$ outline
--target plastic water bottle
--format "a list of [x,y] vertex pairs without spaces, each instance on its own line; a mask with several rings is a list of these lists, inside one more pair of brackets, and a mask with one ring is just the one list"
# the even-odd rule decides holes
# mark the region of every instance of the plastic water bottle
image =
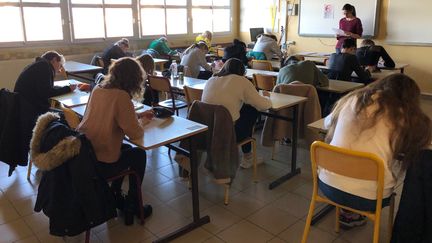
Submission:
[[170,66],[170,70],[172,79],[176,79],[178,76],[178,71],[177,64],[176,60],[172,60],[172,64]]

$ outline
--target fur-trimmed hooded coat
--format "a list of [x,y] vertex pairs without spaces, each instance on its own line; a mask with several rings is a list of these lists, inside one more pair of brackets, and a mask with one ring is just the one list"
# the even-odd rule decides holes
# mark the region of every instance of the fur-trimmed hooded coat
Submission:
[[58,236],[74,236],[88,229],[103,223],[109,219],[117,216],[114,198],[106,181],[97,175],[94,164],[96,160],[91,144],[84,135],[79,134],[71,129],[59,119],[57,114],[49,112],[39,117],[33,132],[31,143],[31,157],[33,162],[40,170],[44,171],[38,190],[37,200],[34,211],[38,212],[42,210],[50,219],[50,234]]

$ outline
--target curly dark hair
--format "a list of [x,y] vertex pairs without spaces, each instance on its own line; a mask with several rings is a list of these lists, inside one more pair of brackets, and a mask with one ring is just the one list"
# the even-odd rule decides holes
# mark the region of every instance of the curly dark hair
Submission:
[[129,57],[125,57],[119,59],[111,64],[108,71],[108,74],[101,85],[105,88],[114,88],[121,89],[129,93],[132,99],[132,97],[141,95],[144,80],[146,75],[140,64],[134,59]]

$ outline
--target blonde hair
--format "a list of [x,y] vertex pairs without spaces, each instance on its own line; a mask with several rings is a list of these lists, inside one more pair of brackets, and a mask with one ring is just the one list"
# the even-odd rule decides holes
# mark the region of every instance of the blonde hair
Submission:
[[211,32],[207,30],[208,31],[205,31],[200,35],[206,38],[211,41],[212,39],[212,33]]

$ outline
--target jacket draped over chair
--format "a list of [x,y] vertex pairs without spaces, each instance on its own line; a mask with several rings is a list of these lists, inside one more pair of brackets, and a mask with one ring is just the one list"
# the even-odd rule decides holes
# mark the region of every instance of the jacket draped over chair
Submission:
[[[321,109],[316,89],[314,86],[308,84],[304,84],[298,81],[296,81],[289,84],[280,84],[274,87],[274,92],[304,97],[309,98],[306,102],[299,105],[298,115],[299,127],[298,125],[299,130],[298,137],[306,140],[309,145],[316,140],[320,140],[319,134],[307,128],[307,125],[317,120],[321,119]],[[263,130],[262,129],[261,144],[264,146],[273,146],[275,141],[285,138],[292,138],[292,127],[291,122],[286,121],[269,117],[266,117]],[[277,115],[292,118],[292,107],[283,109],[276,112]]]

